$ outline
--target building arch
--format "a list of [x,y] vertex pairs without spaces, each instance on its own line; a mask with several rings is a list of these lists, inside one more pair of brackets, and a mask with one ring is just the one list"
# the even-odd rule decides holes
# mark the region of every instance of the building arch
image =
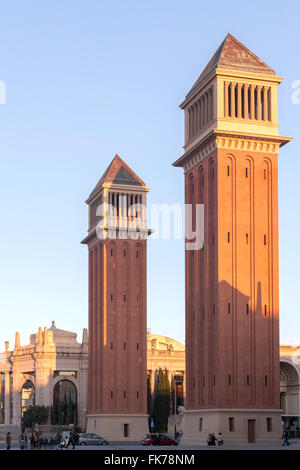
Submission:
[[[300,403],[300,378],[299,371],[297,365],[293,363],[291,359],[287,358],[280,358],[280,406],[283,411],[283,416],[287,417],[285,420],[288,425],[292,425],[295,421],[299,422],[297,424],[299,427]],[[295,418],[298,416],[298,419]]]
[[24,414],[29,408],[30,407],[35,405],[35,385],[32,379],[30,378],[25,378],[23,381],[21,388],[21,417],[22,419]]
[[78,420],[78,391],[76,382],[72,377],[65,378],[61,376],[54,382],[53,389],[53,397],[52,414],[51,418],[52,424],[77,424]]

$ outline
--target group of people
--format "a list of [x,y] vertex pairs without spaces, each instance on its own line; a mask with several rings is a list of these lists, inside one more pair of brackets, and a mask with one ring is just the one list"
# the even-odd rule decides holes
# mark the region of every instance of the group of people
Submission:
[[222,433],[219,432],[217,436],[214,435],[214,433],[208,435],[208,437],[207,442],[208,446],[217,446],[215,445],[222,446],[223,444],[223,440]]
[[[62,434],[58,432],[55,438],[44,439],[40,436],[38,432],[32,433],[30,439],[30,449],[38,449],[47,448],[52,449],[57,448],[67,448],[71,445],[73,449],[75,449],[75,445],[79,443],[79,436],[71,430],[67,435],[63,438]],[[19,446],[21,450],[27,449],[28,445],[28,440],[25,432],[22,432],[19,437]],[[12,439],[9,431],[6,436],[6,449],[10,451]]]

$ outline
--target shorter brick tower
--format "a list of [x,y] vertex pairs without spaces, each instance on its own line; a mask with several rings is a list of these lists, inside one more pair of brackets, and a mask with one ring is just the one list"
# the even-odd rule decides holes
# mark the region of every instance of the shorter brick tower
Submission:
[[102,435],[111,440],[138,440],[148,430],[147,417],[146,343],[147,330],[146,325],[146,245],[149,232],[146,225],[146,195],[149,190],[144,183],[126,164],[117,154],[86,201],[89,206],[89,234],[81,243],[88,245],[89,251],[89,362],[87,431]]

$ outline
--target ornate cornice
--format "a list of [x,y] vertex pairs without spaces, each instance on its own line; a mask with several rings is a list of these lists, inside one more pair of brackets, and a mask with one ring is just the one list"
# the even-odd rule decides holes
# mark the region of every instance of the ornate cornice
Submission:
[[266,135],[250,134],[228,131],[220,131],[215,129],[201,141],[188,151],[181,156],[178,160],[173,163],[174,166],[182,166],[185,173],[193,168],[215,151],[217,149],[224,149],[232,151],[242,151],[274,154],[278,154],[280,147],[293,139],[289,137]]

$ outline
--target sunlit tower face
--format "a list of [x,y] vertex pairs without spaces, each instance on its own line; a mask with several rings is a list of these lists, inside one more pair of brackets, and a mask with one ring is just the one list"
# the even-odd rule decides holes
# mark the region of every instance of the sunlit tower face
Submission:
[[279,400],[279,316],[278,293],[278,182],[277,164],[279,148],[291,139],[279,136],[277,116],[277,88],[282,79],[273,70],[233,37],[229,33],[180,106],[185,111],[185,137],[184,154],[173,165],[183,167],[185,175],[185,199],[187,204],[204,204],[204,245],[201,250],[186,250],[186,424],[185,437],[196,441],[205,440],[208,432],[221,430],[226,436],[227,442],[278,442],[280,421]]

